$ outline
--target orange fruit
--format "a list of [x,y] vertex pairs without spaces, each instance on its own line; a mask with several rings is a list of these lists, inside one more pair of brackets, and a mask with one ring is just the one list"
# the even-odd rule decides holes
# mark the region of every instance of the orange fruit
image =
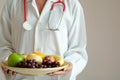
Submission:
[[34,52],[31,54],[35,54],[41,57],[42,57],[42,59],[46,56],[41,52]]

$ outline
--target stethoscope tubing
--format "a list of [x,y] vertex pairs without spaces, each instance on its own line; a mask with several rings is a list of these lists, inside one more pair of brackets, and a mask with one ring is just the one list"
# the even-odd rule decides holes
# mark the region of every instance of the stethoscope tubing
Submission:
[[63,6],[63,11],[65,11],[66,7],[64,2],[62,0],[58,0],[58,1],[53,3],[50,9],[50,10],[54,10],[53,9],[56,4],[62,4]]
[[24,7],[24,22],[27,21],[27,4],[26,0],[23,1]]
[[[51,6],[50,10],[54,10],[53,9],[56,4],[62,4],[63,6],[63,11],[65,11],[66,7],[64,1],[60,0],[59,0],[55,2],[51,5]],[[27,4],[26,0],[22,1],[25,3],[23,3],[24,5],[24,21],[27,21]]]

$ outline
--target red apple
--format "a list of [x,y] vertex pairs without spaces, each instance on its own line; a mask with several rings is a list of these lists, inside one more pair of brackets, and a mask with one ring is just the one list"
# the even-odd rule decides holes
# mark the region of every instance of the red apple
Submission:
[[25,60],[26,58],[28,55],[29,54],[21,54],[24,56]]
[[55,60],[54,56],[46,56],[46,59],[52,61],[50,62],[55,62]]

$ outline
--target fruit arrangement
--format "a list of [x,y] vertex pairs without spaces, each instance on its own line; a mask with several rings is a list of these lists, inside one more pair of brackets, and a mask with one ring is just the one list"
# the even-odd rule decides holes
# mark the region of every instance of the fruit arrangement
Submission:
[[27,68],[50,68],[59,67],[63,65],[64,63],[64,62],[63,58],[60,57],[56,55],[44,55],[43,53],[39,52],[32,52],[34,53],[27,54],[13,53],[9,56],[7,62],[8,62],[8,66],[14,67]]

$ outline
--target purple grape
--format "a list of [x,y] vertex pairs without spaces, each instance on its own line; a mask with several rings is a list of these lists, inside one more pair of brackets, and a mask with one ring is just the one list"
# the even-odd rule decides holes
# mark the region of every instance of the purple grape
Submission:
[[45,59],[44,58],[43,63],[46,63],[47,61],[47,59]]
[[36,60],[34,59],[32,59],[32,62],[36,62]]
[[44,68],[44,65],[42,63],[41,68]]
[[24,64],[24,67],[28,67],[26,66],[28,65],[26,61]]
[[47,65],[47,68],[52,68],[52,66],[51,65]]
[[42,68],[42,65],[40,64],[38,64],[38,68]]
[[35,64],[40,64],[37,62],[35,62]]
[[47,68],[47,65],[43,65],[43,68]]
[[47,64],[52,64],[53,62],[49,60],[48,59]]
[[56,67],[56,65],[52,65],[52,67]]
[[32,68],[37,68],[34,66],[34,65],[30,67]]
[[59,67],[60,65],[60,63],[59,62],[55,62],[55,65]]
[[38,68],[39,66],[39,64],[35,64],[35,67]]
[[34,66],[36,64],[32,62],[31,65]]

